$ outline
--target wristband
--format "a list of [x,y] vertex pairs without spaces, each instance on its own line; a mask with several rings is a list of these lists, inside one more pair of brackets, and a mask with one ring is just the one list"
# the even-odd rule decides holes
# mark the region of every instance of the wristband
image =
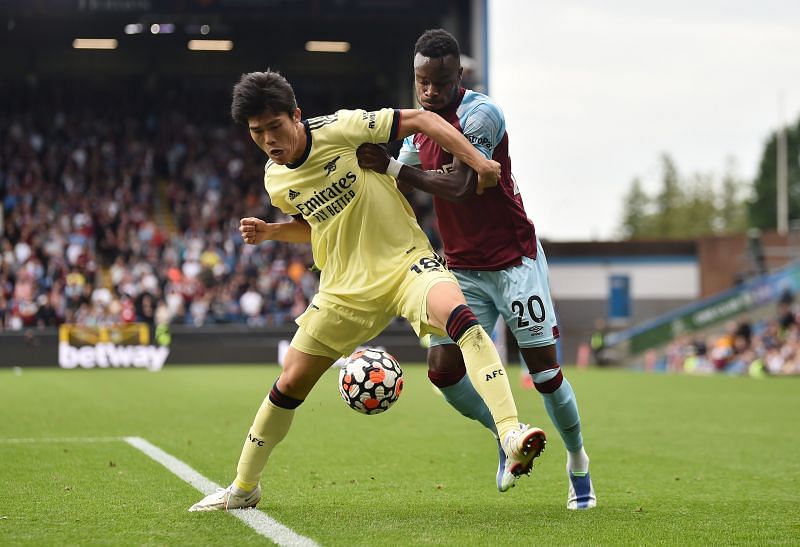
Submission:
[[386,169],[386,174],[396,179],[399,175],[401,167],[405,164],[402,163],[393,158],[389,158],[389,163]]

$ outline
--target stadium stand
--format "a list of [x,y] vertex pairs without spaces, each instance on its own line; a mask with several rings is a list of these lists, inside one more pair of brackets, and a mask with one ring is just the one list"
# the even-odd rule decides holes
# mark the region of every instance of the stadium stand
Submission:
[[787,290],[781,297],[774,316],[754,321],[745,316],[727,322],[723,331],[704,336],[683,335],[676,338],[668,345],[657,367],[664,371],[703,374],[719,373],[734,374],[748,374],[752,376],[771,375],[800,375],[800,312],[794,302],[794,295]]
[[[0,331],[53,326],[66,322],[84,325],[104,325],[133,322],[197,325],[241,323],[253,326],[275,326],[289,323],[305,309],[318,284],[309,246],[267,242],[257,247],[245,247],[238,232],[239,218],[250,215],[280,222],[283,213],[271,206],[262,185],[263,160],[242,129],[234,126],[227,116],[229,97],[226,90],[181,87],[180,82],[162,82],[136,94],[124,83],[98,86],[63,81],[30,83],[3,90],[4,106],[0,112],[0,193],[3,197],[0,239]],[[412,200],[426,232],[438,243],[429,197],[417,193]],[[320,110],[312,103],[304,112]]]

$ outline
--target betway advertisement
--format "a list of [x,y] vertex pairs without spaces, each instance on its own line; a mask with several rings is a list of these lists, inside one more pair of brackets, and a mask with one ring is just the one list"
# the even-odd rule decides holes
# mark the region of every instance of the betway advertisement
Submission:
[[61,325],[59,329],[59,345],[58,358],[59,366],[66,369],[119,368],[141,368],[156,372],[162,369],[169,354],[169,346],[150,345],[150,330],[146,324],[134,323],[114,326],[88,326],[68,324]]

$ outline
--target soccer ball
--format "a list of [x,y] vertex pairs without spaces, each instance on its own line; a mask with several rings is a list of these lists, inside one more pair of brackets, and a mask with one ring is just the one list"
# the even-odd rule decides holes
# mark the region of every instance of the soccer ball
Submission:
[[402,391],[404,382],[402,370],[397,360],[391,355],[383,350],[368,348],[354,353],[345,362],[339,374],[339,392],[346,403],[353,409],[364,414],[379,414],[389,409],[398,399]]

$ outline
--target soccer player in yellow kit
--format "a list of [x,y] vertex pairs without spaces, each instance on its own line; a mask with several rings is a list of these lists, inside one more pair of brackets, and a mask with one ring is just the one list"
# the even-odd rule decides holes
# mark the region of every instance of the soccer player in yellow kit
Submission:
[[234,483],[194,504],[189,511],[223,510],[255,506],[261,498],[260,478],[270,452],[288,433],[295,410],[336,359],[351,352],[360,344],[379,334],[397,316],[406,317],[418,335],[447,333],[461,348],[470,377],[491,411],[506,455],[504,477],[510,486],[520,474],[527,473],[546,442],[543,430],[519,423],[508,379],[493,343],[468,306],[455,279],[437,257],[392,177],[359,168],[355,151],[361,143],[381,143],[423,132],[479,173],[478,191],[497,182],[500,173],[499,164],[480,155],[463,135],[436,114],[420,110],[342,110],[328,116],[302,120],[291,85],[280,74],[268,71],[244,74],[234,88],[231,110],[235,122],[247,125],[253,140],[269,157],[265,169],[265,186],[274,205],[294,218],[286,223],[268,223],[256,218],[242,218],[239,229],[246,243],[257,244],[267,240],[311,243],[315,264],[322,270],[319,291],[304,314],[296,320],[299,326],[285,357],[282,372],[258,411],[243,446]]

